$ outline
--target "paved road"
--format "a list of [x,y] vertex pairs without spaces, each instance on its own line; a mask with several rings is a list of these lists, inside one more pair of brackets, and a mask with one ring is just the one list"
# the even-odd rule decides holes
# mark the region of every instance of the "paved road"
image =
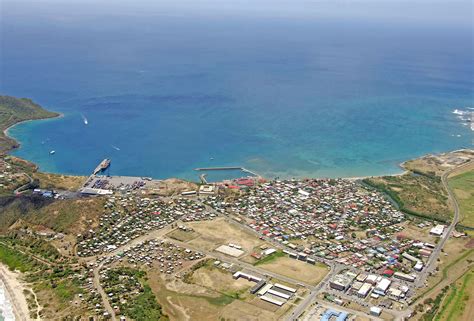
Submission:
[[33,179],[26,173],[22,173],[27,176],[29,180],[29,182],[21,186],[14,190],[14,195],[17,195],[22,193],[26,191],[27,191],[27,189],[23,190],[25,188],[29,185],[33,183]]
[[320,291],[326,286],[330,279],[342,270],[342,266],[331,270],[321,282],[315,288],[311,289],[310,293],[306,297],[291,313],[286,316],[286,321],[292,321],[297,319],[309,306],[313,302]]
[[455,196],[448,183],[448,179],[449,175],[461,169],[465,168],[474,164],[474,161],[470,161],[470,162],[454,168],[444,173],[441,178],[444,187],[448,193],[448,196],[454,208],[454,215],[453,219],[451,223],[446,229],[444,234],[443,234],[429,259],[425,268],[421,273],[415,284],[416,287],[420,287],[425,286],[425,282],[428,274],[434,270],[438,258],[445,244],[449,238],[452,232],[459,221],[459,217],[460,213],[459,209],[459,205]]

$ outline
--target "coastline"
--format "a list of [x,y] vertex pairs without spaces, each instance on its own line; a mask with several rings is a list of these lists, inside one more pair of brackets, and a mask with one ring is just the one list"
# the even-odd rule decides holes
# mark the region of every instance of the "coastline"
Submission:
[[19,148],[21,145],[21,143],[13,137],[9,135],[9,131],[14,127],[21,124],[29,122],[44,120],[64,118],[64,114],[62,113],[57,113],[57,115],[52,117],[40,118],[23,120],[15,123],[3,129],[3,134],[9,139],[13,140],[16,144],[17,146],[8,150],[4,152],[8,153],[13,150]]
[[29,314],[29,310],[25,295],[23,294],[23,290],[30,289],[21,282],[19,273],[10,271],[4,264],[0,263],[0,280],[3,284],[2,285],[5,292],[5,296],[7,297],[16,320],[30,320]]
[[[357,181],[369,178],[372,178],[388,176],[402,176],[410,172],[405,166],[408,161],[432,154],[424,154],[414,158],[408,159],[398,164],[398,166],[401,171],[398,173],[391,173],[375,175],[353,176],[344,176],[332,177],[335,179],[344,179],[353,181]],[[21,147],[21,143],[13,137],[9,135],[9,131],[14,127],[23,123],[41,120],[46,120],[50,119],[52,120],[57,118],[59,119],[65,117],[64,113],[52,112],[57,114],[57,115],[50,117],[30,119],[20,121],[9,126],[3,129],[3,133],[7,138],[12,140],[15,142],[16,146],[5,151],[8,155],[11,151]],[[441,152],[444,153],[448,153],[465,150],[470,150],[467,148],[463,148]],[[61,173],[51,172],[53,174],[74,176],[76,175],[65,174]],[[38,165],[32,161],[25,160],[35,165],[39,169]],[[323,176],[319,177],[317,176],[310,176],[316,178],[328,178]],[[167,178],[173,178],[172,176]],[[124,176],[122,175],[118,174],[120,176]]]

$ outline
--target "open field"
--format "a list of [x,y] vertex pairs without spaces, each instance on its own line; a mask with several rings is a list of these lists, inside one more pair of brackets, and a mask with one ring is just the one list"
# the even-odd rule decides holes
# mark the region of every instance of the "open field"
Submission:
[[178,229],[176,229],[167,234],[167,237],[169,237],[169,238],[184,242],[187,242],[199,236],[199,233],[198,233],[194,231],[185,231]]
[[73,176],[57,174],[39,172],[35,172],[31,175],[33,179],[37,179],[39,182],[39,188],[46,189],[56,189],[73,191],[77,191],[83,184],[86,181],[87,177],[81,176]]
[[[155,274],[152,270],[148,272],[149,283],[161,306],[162,305],[164,313],[169,316],[170,320],[213,320],[217,321],[224,320],[253,320],[272,321],[277,319],[279,316],[270,310],[263,309],[251,302],[247,302],[237,297],[237,293],[244,291],[250,284],[244,284],[251,282],[238,280],[236,284],[229,274],[230,279],[223,275],[226,272],[215,272],[207,267],[191,277],[192,279],[201,284],[190,284],[177,280],[172,281],[166,280]],[[226,284],[223,285],[214,281],[211,277],[217,277]],[[228,290],[226,294],[220,292],[215,289]],[[284,308],[279,310],[279,314],[287,310]],[[202,284],[209,287],[205,287]]]
[[459,204],[460,208],[461,217],[460,224],[470,227],[474,228],[474,168],[468,171],[449,178],[449,184],[455,194]]
[[231,243],[240,245],[244,251],[248,254],[256,247],[265,243],[253,234],[233,224],[229,223],[223,218],[218,218],[212,221],[208,221],[192,223],[188,223],[187,226],[192,227],[200,236],[189,242],[189,243],[200,248],[211,251],[218,247],[219,245]]
[[420,173],[424,174],[429,175],[441,176],[444,171],[450,170],[470,160],[474,160],[474,151],[467,149],[433,155],[429,154],[419,158],[407,161],[402,164],[402,167],[408,170],[416,173]]
[[408,221],[401,224],[399,225],[405,227],[402,231],[398,233],[398,235],[402,235],[410,239],[417,240],[430,243],[435,244],[438,238],[434,236],[429,234],[429,232],[432,227],[432,225],[427,226],[422,228],[418,227],[416,223]]
[[198,285],[223,293],[225,293],[233,297],[244,298],[248,292],[248,289],[256,284],[243,278],[235,279],[233,278],[231,273],[222,270],[211,266],[205,266],[194,271],[190,279],[191,282]]
[[453,284],[448,291],[445,299],[441,302],[440,309],[435,317],[435,320],[446,321],[471,320],[474,310],[474,269],[472,269]]
[[259,264],[259,267],[272,272],[276,273],[308,283],[315,284],[319,283],[329,271],[327,267],[321,264],[316,263],[316,265],[314,265],[284,256],[285,257],[278,257],[270,261],[265,263]]

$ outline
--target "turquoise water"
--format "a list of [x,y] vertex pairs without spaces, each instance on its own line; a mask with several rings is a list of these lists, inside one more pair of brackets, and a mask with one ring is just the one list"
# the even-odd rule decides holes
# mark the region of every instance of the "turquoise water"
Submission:
[[42,170],[71,174],[89,174],[104,157],[112,158],[111,174],[199,179],[193,168],[216,166],[242,166],[269,177],[340,176],[357,176],[396,173],[401,161],[424,154],[472,146],[474,133],[451,113],[454,109],[474,106],[473,82],[472,4],[467,1],[446,4],[424,1],[401,5],[394,0],[378,5],[361,1],[341,4],[286,2],[205,1],[199,5],[180,1],[110,6],[107,1],[96,4],[41,5],[6,0],[2,20],[2,93],[32,98],[46,107],[64,114],[64,118],[26,123],[12,128],[9,133],[23,144],[14,154],[36,162]]

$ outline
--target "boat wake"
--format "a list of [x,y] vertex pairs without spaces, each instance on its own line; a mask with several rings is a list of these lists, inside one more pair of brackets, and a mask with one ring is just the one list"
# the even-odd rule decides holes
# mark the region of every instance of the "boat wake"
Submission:
[[88,119],[83,115],[82,114],[83,121],[85,125],[88,125]]

